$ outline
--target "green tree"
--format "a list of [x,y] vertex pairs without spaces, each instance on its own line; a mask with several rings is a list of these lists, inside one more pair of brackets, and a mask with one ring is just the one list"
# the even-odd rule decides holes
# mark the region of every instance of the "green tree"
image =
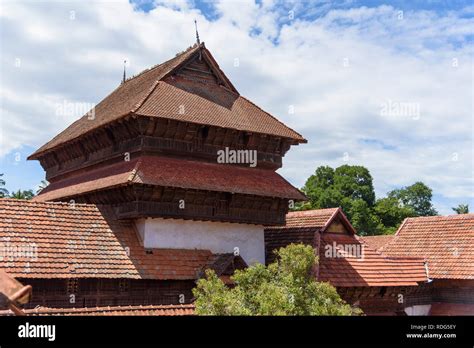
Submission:
[[[350,200],[350,204],[346,211],[348,216],[350,216],[351,223],[356,229],[359,235],[377,235],[386,233],[385,228],[379,217],[375,214],[373,208],[368,205],[367,202],[361,199],[354,200]],[[342,201],[344,202],[347,198]]]
[[4,197],[8,196],[9,193],[7,189],[5,188],[4,187],[6,183],[1,177],[3,177],[4,173],[0,174],[0,198],[4,198]]
[[373,212],[373,207],[375,200],[375,195],[372,176],[367,168],[360,166],[343,165],[335,169],[327,166],[322,166],[317,168],[314,175],[310,176],[306,182],[302,190],[308,197],[310,201],[310,208],[308,204],[298,206],[296,210],[314,209],[340,207],[342,208],[358,232],[363,235],[370,234],[379,234],[383,233],[383,226]]
[[28,200],[34,197],[35,195],[33,192],[33,190],[23,190],[19,189],[18,191],[14,192],[11,193],[9,197],[11,198],[18,199],[23,199]]
[[453,207],[452,210],[456,212],[458,214],[468,214],[469,212],[469,205],[467,204],[460,204],[456,207]]
[[320,166],[315,170],[315,174],[310,176],[307,180],[302,190],[308,197],[312,208],[320,209],[321,208],[337,207],[341,204],[339,202],[343,195],[338,195],[334,187],[334,169],[328,166]]
[[437,215],[437,212],[434,208],[431,202],[432,196],[432,190],[422,182],[416,182],[415,184],[399,189],[394,190],[388,193],[388,197],[397,199],[402,205],[413,209],[415,216],[430,216]]
[[367,168],[360,166],[343,165],[335,169],[327,166],[318,167],[313,175],[309,177],[302,190],[309,198],[309,202],[297,205],[294,210],[318,209],[323,208],[341,207],[359,234],[363,235],[386,234],[394,233],[402,221],[407,217],[424,216],[438,214],[431,203],[432,193],[430,188],[421,182],[389,192],[387,197],[381,198],[376,200],[375,195],[372,176]]
[[267,267],[261,264],[254,265],[244,270],[237,270],[232,279],[235,283],[234,287],[228,289],[212,270],[206,271],[206,278],[198,281],[197,286],[193,291],[195,298],[196,314],[201,315],[348,315],[361,314],[360,310],[351,307],[341,299],[335,288],[328,283],[316,281],[314,271],[317,261],[313,248],[309,246],[300,244],[293,244],[276,251],[277,260]]
[[[372,181],[372,177],[368,169],[362,166],[356,166],[344,165],[334,169],[327,166],[318,167],[313,175],[308,178],[302,190],[309,198],[313,208],[328,208],[341,206],[346,212],[350,208],[351,200],[355,200],[360,199],[365,201],[369,207],[373,206],[375,199],[375,194]],[[347,207],[341,204],[343,198],[350,198],[345,201]]]
[[416,216],[416,214],[412,207],[400,204],[399,200],[393,197],[386,197],[377,200],[374,207],[374,211],[377,216],[385,227],[384,234],[390,234],[394,233],[403,220],[408,217],[412,217]]
[[337,168],[334,173],[334,187],[336,191],[346,197],[356,200],[364,200],[370,208],[375,204],[375,195],[372,177],[368,169],[362,166],[356,166],[344,165]]

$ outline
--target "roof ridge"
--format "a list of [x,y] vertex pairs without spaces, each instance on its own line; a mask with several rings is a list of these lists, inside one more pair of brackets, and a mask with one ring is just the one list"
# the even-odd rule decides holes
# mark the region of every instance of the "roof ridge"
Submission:
[[339,213],[343,211],[341,210],[339,206],[338,208],[334,210],[334,211],[321,229],[321,232],[324,232],[330,225],[338,214]]
[[[204,42],[199,45],[195,44],[195,45],[189,47],[184,51],[165,61],[150,68],[148,68],[133,76],[128,79],[123,83],[120,84],[102,99],[95,107],[96,108],[104,101],[120,89],[124,87],[127,83],[136,79],[141,76],[158,68],[166,66],[166,64],[170,64],[174,60],[176,60],[186,54],[190,54],[190,52],[198,49],[204,47]],[[56,139],[61,136],[62,133],[78,122],[79,122],[85,117],[87,117],[88,113],[86,113],[73,122],[34,152],[29,155],[27,159],[36,159],[32,156],[36,156],[51,149],[47,149],[41,150],[46,146],[51,143]],[[135,112],[151,94],[155,88],[155,84],[161,80],[163,76],[169,73],[173,69],[168,69],[154,84],[150,90],[141,101],[139,101],[137,105],[120,116],[114,120],[109,121],[102,125],[102,126],[120,119],[130,113]],[[72,141],[77,138],[73,138],[68,141]]]
[[160,79],[156,80],[145,96],[142,100],[138,102],[134,108],[129,112],[134,113],[138,112],[138,111],[149,98],[152,95],[156,88],[162,80]]
[[[150,116],[181,121],[210,124],[214,126],[228,128],[260,134],[265,134],[291,140],[291,144],[306,143],[307,141],[303,136],[248,99],[240,95],[217,63],[209,50],[201,43],[192,46],[170,59],[140,72],[119,85],[104,98],[94,107],[96,123],[87,122],[87,114],[77,119],[34,152],[28,156],[28,160],[37,159],[55,149],[62,147],[74,142],[99,128],[102,128],[127,116]],[[146,109],[149,100],[164,98],[156,91],[165,84],[159,84],[191,61],[198,54],[202,54],[204,59],[222,83],[220,92],[214,91],[215,93],[238,97],[238,106],[237,111],[230,109],[226,111],[230,116],[243,115],[241,123],[226,121],[224,115],[206,115],[197,118],[201,122],[197,122],[192,118],[165,116],[155,111],[150,114],[140,115],[141,110]],[[261,123],[249,116],[254,114],[263,121]],[[217,104],[212,100],[208,100],[202,105],[209,107],[208,103]]]
[[430,220],[430,219],[434,220],[453,219],[459,219],[474,218],[474,213],[467,213],[465,214],[460,214],[440,215],[430,216],[426,216],[410,217],[405,219],[413,221],[420,220]]
[[119,85],[117,88],[126,83],[144,74],[145,73],[155,69],[169,63],[174,60],[184,55],[185,54],[190,52],[190,51],[199,47],[203,47],[201,43],[201,45],[194,44],[193,46],[190,46],[185,50],[176,54],[175,56],[161,63],[153,65],[153,66],[143,70],[135,75],[132,76],[126,79],[124,83]]
[[291,214],[294,215],[310,215],[311,212],[321,212],[333,210],[337,210],[338,208],[339,207],[335,207],[333,208],[326,208],[312,209],[295,211],[291,211],[286,214],[289,215]]
[[216,71],[217,69],[217,74],[222,76],[217,76],[222,79],[226,81],[223,81],[229,86],[223,86],[228,90],[230,90],[234,92],[238,95],[240,96],[240,94],[236,88],[232,83],[228,77],[226,75],[212,55],[209,50],[205,49],[203,52],[205,57],[206,55],[207,59],[209,59],[211,64],[211,68],[215,68]]
[[[180,65],[186,61],[195,52],[199,49],[203,48],[205,46],[202,44],[195,44],[184,51],[176,55],[176,56],[169,60],[160,64],[156,67],[162,66],[166,66],[166,64],[170,64],[172,61],[177,60],[186,54],[190,55],[184,61],[176,65],[172,64],[165,72],[162,72],[161,77],[154,82],[152,86],[141,101],[139,101],[135,107],[129,111],[133,113],[138,112],[138,111],[153,93],[161,80]],[[140,75],[143,73],[148,72],[144,70]],[[150,71],[154,69],[149,69]]]
[[27,313],[45,313],[43,312],[50,313],[85,312],[85,313],[102,312],[106,310],[115,311],[123,311],[139,309],[193,309],[195,308],[194,304],[190,303],[188,304],[163,304],[159,305],[155,304],[147,305],[127,305],[105,306],[81,307],[63,308],[40,306],[26,310]]

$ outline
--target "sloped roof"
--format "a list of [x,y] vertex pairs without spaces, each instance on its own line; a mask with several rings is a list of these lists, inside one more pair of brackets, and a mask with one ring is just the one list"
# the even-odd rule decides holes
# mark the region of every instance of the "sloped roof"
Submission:
[[0,270],[0,309],[7,307],[13,303],[13,305],[17,304],[15,303],[24,304],[28,302],[30,298],[32,289],[30,285],[26,286],[22,284],[17,280],[4,271]]
[[[131,114],[179,120],[220,127],[273,135],[292,139],[298,142],[307,142],[302,136],[279,121],[240,95],[219,67],[210,53],[203,44],[194,46],[173,58],[163,63],[142,72],[119,86],[95,107],[93,120],[90,114],[86,114],[32,154],[28,159],[37,159],[39,155],[58,146],[71,141],[93,130]],[[210,64],[214,74],[218,75],[225,86],[211,87],[190,83],[181,83],[169,77],[198,54],[202,55]],[[185,113],[179,112],[183,104],[185,108]]]
[[91,204],[48,203],[9,199],[0,199],[0,243],[4,250],[11,250],[0,255],[0,268],[15,277],[28,278],[126,278],[135,279],[190,280],[197,279],[201,271],[208,263],[213,254],[208,250],[168,249],[155,249],[145,250],[138,238],[133,222],[115,219],[112,212],[107,208]]
[[137,183],[171,187],[235,193],[302,200],[306,200],[305,196],[278,174],[270,170],[238,166],[187,160],[168,157],[150,156],[143,156],[137,159],[129,161],[123,161],[63,180],[51,184],[35,197],[34,201],[49,201],[73,196],[79,194],[116,186]]
[[[28,316],[186,316],[195,315],[195,306],[192,304],[183,304],[181,305],[157,305],[135,306],[119,306],[75,308],[60,308],[40,307],[33,309],[24,310],[24,313]],[[0,316],[5,315],[14,315],[11,311],[5,310],[7,311],[0,311]]]
[[367,236],[359,237],[372,248],[376,250],[379,250],[384,246],[390,242],[394,237],[394,235],[378,235],[374,236]]
[[387,244],[380,249],[383,254],[391,256],[415,256],[427,258],[429,269],[429,277],[436,279],[474,279],[474,214],[461,214],[459,215],[407,218],[400,227],[393,239]]
[[[266,258],[271,262],[275,258],[269,252],[276,247],[282,247],[292,243],[298,243],[309,244],[318,249],[319,259],[319,266],[318,280],[327,281],[337,287],[398,286],[415,286],[419,283],[427,280],[426,272],[423,258],[392,257],[386,257],[372,248],[359,237],[355,235],[355,231],[340,208],[330,208],[293,212],[288,213],[286,226],[280,227],[272,227],[265,229]],[[330,226],[335,220],[344,224],[348,233],[332,233],[328,232]]]
[[233,253],[224,253],[220,254],[215,254],[209,258],[207,268],[214,270],[218,274],[232,274],[237,269],[243,269],[247,267],[247,264],[240,255],[236,255]]
[[[424,265],[424,260],[420,258],[412,258],[402,257],[390,258],[385,256],[373,249],[356,236],[344,234],[327,233],[323,233],[321,237],[319,271],[319,280],[328,282],[337,287],[356,287],[379,286],[416,286],[419,282],[423,282],[427,281],[426,271]],[[334,246],[340,256],[330,251]]]
[[329,208],[325,209],[316,209],[301,211],[297,211],[289,212],[286,217],[286,227],[291,228],[301,227],[308,228],[318,228],[322,229],[330,220],[332,216],[338,212],[338,208]]
[[325,231],[328,226],[337,219],[346,227],[348,231],[355,234],[355,230],[345,215],[340,207],[336,208],[315,209],[300,211],[293,211],[286,214],[286,224],[283,226],[270,227],[269,229],[277,229],[281,228],[288,229],[297,229],[302,228],[309,229],[313,229]]

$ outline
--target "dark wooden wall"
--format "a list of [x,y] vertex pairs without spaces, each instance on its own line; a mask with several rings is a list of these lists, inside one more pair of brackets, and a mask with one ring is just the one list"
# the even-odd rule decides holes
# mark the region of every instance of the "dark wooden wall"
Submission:
[[[172,304],[181,304],[180,300],[185,301],[182,303],[190,303],[192,299],[192,289],[195,285],[194,281],[150,280],[120,279],[72,279],[18,279],[24,284],[32,285],[33,289],[33,294],[30,301],[24,308],[33,308],[37,306],[52,307],[60,308],[108,306],[147,305]],[[74,294],[74,303],[70,300]]]
[[257,151],[257,166],[262,168],[279,169],[282,165],[282,158],[294,142],[290,139],[261,134],[251,133],[235,130],[151,117],[131,115],[124,119],[95,130],[64,146],[39,156],[39,160],[46,173],[46,179],[52,182],[68,176],[68,174],[101,163],[111,163],[123,160],[124,153],[130,153],[132,158],[145,154],[164,154],[207,161],[217,163],[217,151],[228,147],[232,149],[248,149]]

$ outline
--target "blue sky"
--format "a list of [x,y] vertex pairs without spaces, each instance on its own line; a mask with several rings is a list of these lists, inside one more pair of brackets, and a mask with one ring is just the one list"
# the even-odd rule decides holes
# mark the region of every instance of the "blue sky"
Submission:
[[[474,6],[468,1],[262,1],[189,1],[39,2],[4,2],[0,3],[1,37],[1,65],[0,166],[9,190],[36,188],[45,175],[38,161],[25,161],[28,155],[83,114],[81,106],[97,103],[118,85],[121,77],[123,60],[127,59],[127,72],[133,74],[171,57],[194,42],[194,19],[198,20],[200,36],[239,91],[245,96],[305,136],[309,143],[292,148],[284,160],[284,166],[280,173],[299,188],[318,165],[358,164],[368,167],[373,176],[377,196],[382,196],[389,190],[422,180],[433,189],[435,206],[443,214],[451,213],[451,206],[468,202],[473,208],[473,167],[472,82],[473,24]],[[80,106],[67,113],[59,107],[68,104]]]

